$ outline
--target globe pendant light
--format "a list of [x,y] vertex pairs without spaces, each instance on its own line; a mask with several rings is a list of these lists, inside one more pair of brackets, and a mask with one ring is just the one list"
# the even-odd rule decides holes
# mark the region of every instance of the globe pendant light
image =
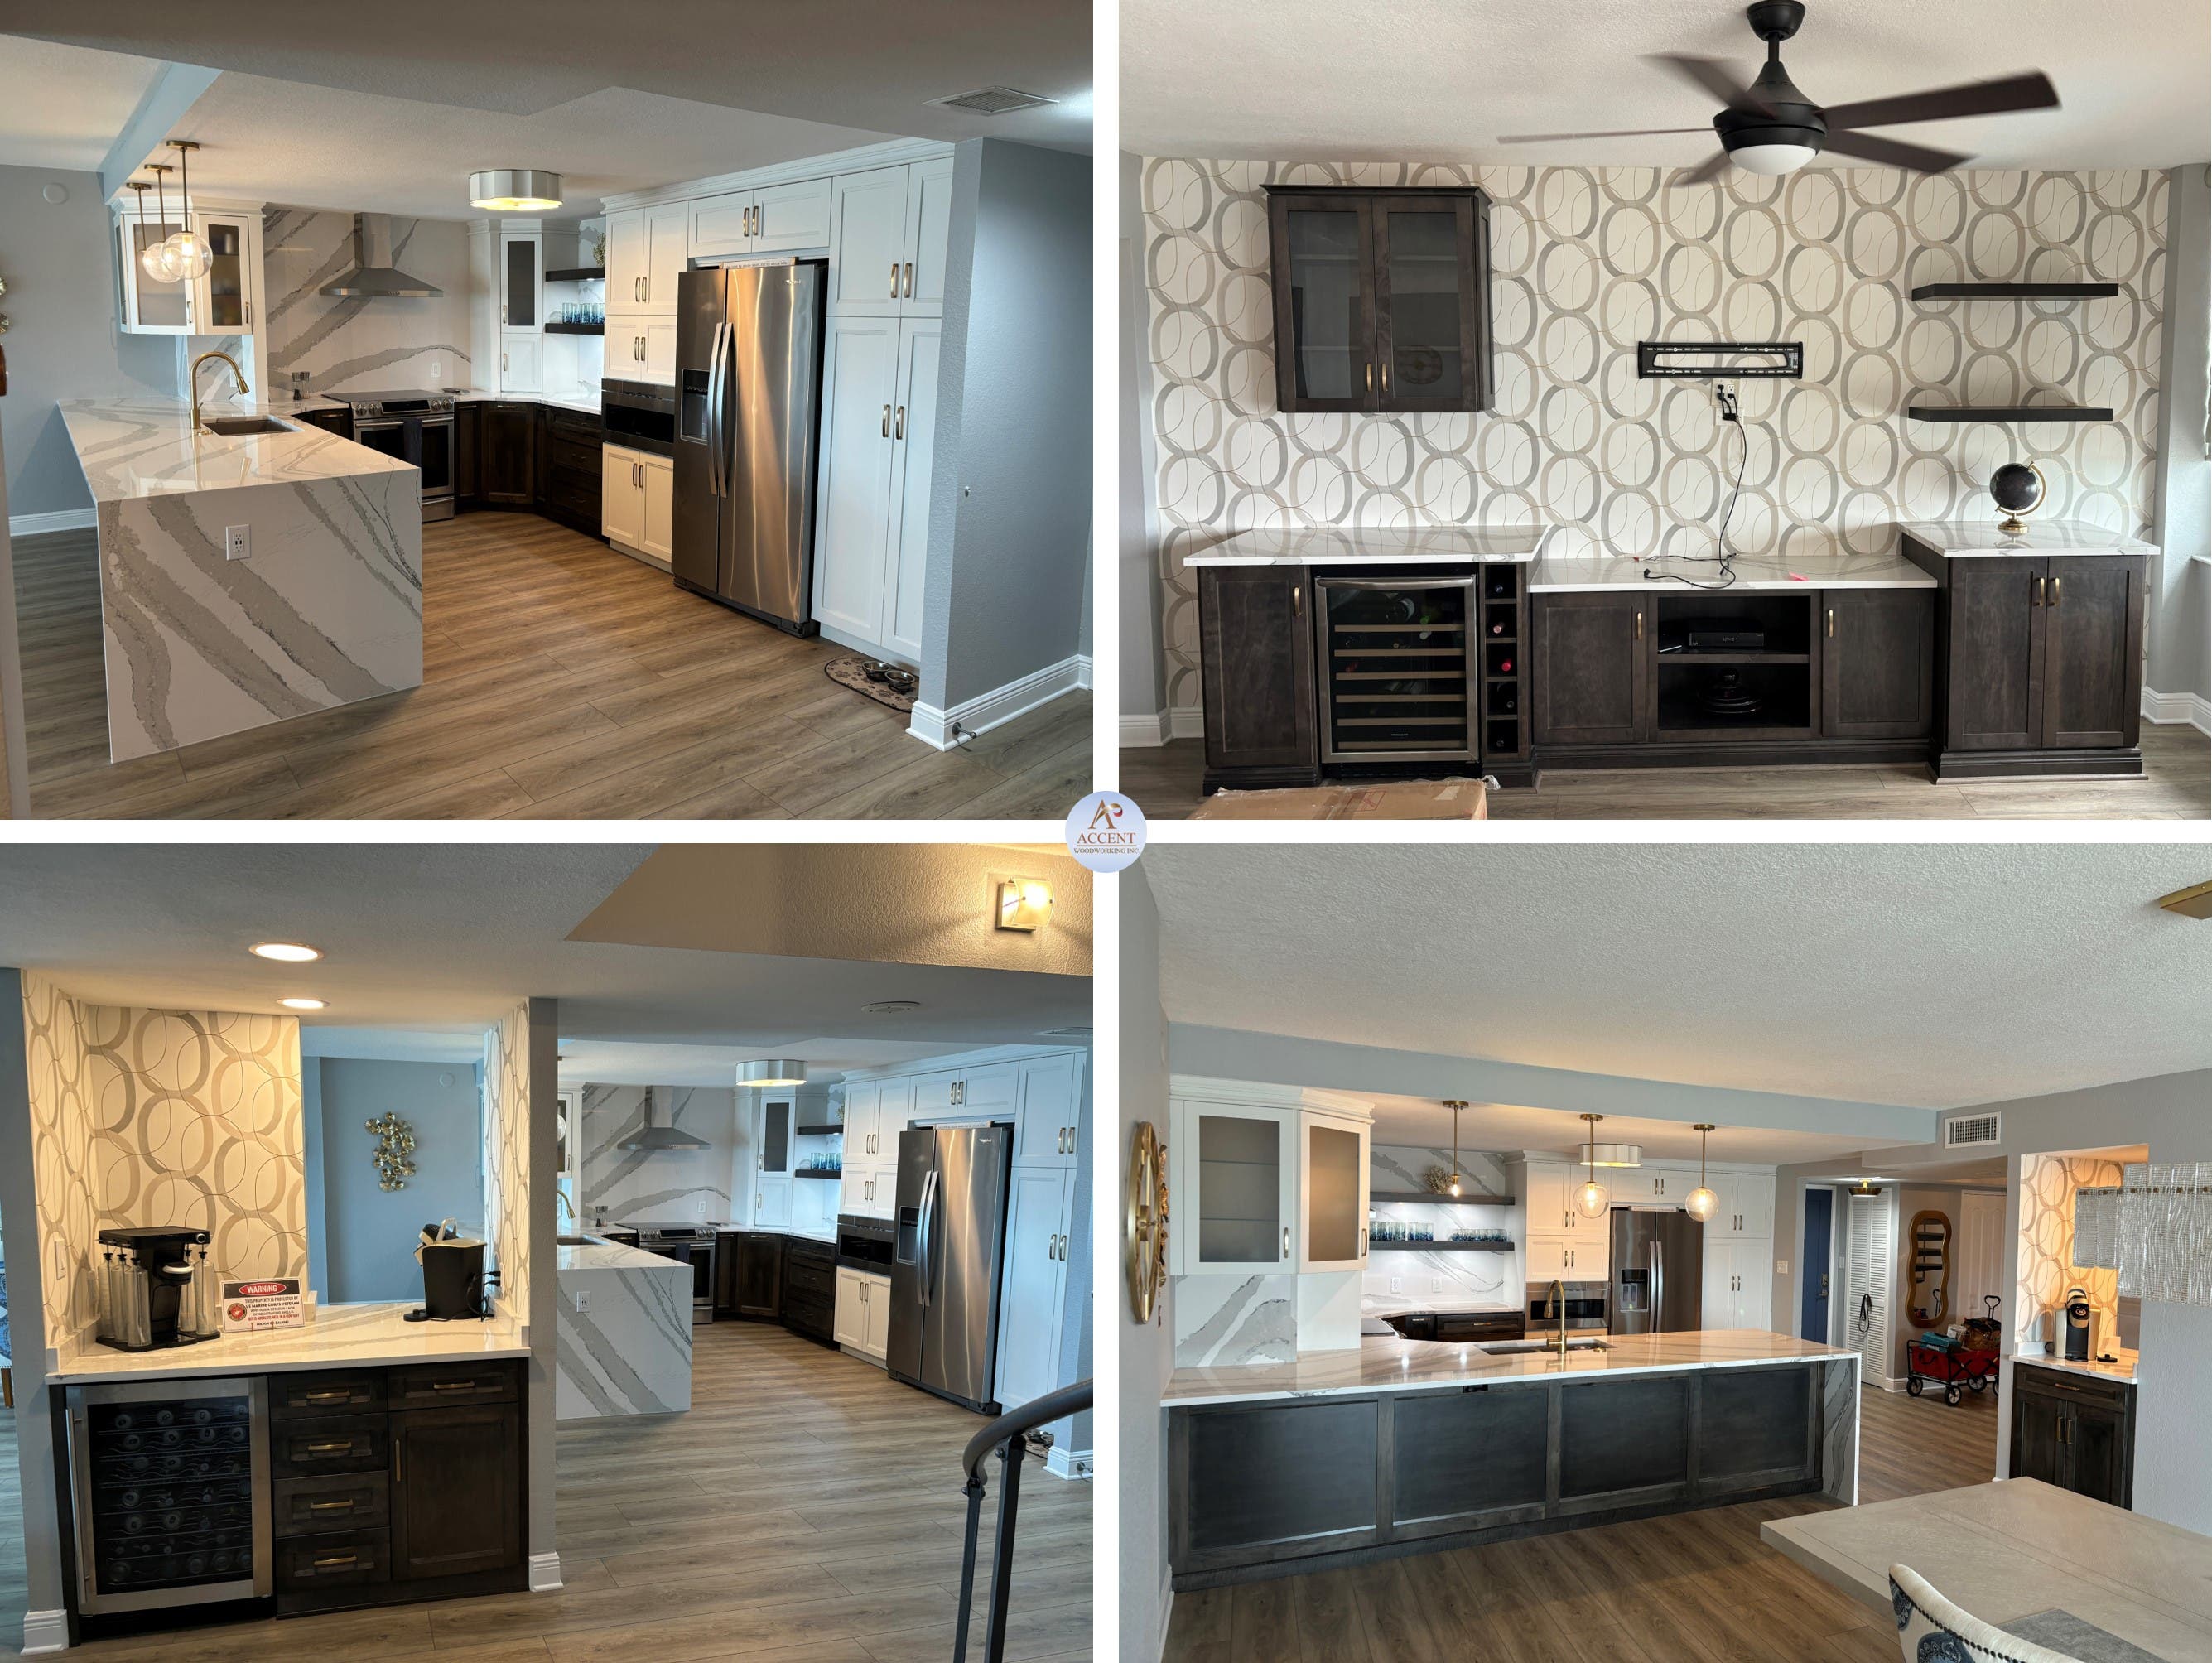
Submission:
[[[158,282],[174,282],[179,281],[182,274],[176,269],[173,252],[167,240],[149,243],[140,253],[139,259],[142,269],[149,278]],[[155,185],[157,195],[157,228],[167,224],[164,175],[171,169],[165,164],[149,164],[149,170],[156,174]]]
[[205,240],[191,228],[188,154],[200,146],[195,142],[170,140],[170,146],[179,152],[183,199],[180,209],[181,228],[165,240],[178,278],[196,280],[207,273],[212,264],[211,251]]
[[1711,1123],[1696,1123],[1694,1127],[1701,1135],[1699,1186],[1685,1199],[1685,1210],[1701,1224],[1708,1223],[1717,1214],[1718,1201],[1717,1194],[1706,1185],[1706,1134],[1717,1127]]
[[1452,1173],[1447,1193],[1455,1199],[1462,1194],[1462,1188],[1459,1162],[1459,1141],[1460,1115],[1468,1105],[1463,1100],[1447,1100],[1445,1105],[1453,1114],[1453,1151]]
[[1609,1208],[1609,1196],[1606,1188],[1596,1180],[1595,1174],[1595,1126],[1605,1117],[1599,1114],[1585,1113],[1580,1115],[1589,1129],[1586,1136],[1589,1162],[1586,1181],[1577,1192],[1575,1204],[1576,1211],[1585,1217],[1595,1219],[1605,1217]]

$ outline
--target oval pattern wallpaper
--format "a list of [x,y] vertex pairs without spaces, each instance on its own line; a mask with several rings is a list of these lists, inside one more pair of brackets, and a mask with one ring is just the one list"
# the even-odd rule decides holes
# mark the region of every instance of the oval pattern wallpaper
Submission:
[[[1983,483],[2005,460],[2034,460],[2051,483],[2046,513],[2147,536],[2154,485],[2166,220],[2166,181],[2157,172],[2037,173],[1984,170],[1925,177],[1889,169],[1809,168],[1781,179],[1731,172],[1713,183],[1677,186],[1661,169],[1147,160],[1143,197],[1169,704],[1198,706],[1196,592],[1183,557],[1242,529],[1299,525],[1559,524],[1557,553],[1705,554],[1737,463],[1733,435],[1723,463],[1713,397],[1703,383],[1637,379],[1639,340],[1801,340],[1806,356],[1802,381],[1736,381],[1748,445],[1729,538],[1735,549],[1805,561],[1890,547],[1892,519],[1994,517]],[[1477,185],[1490,193],[1495,400],[1485,414],[1285,416],[1276,408],[1266,203],[1267,184]],[[2027,403],[2112,405],[2111,423],[1930,424],[1906,418],[1907,404]],[[2118,297],[2083,301],[1911,300],[1921,282],[2028,280],[2118,282]]]

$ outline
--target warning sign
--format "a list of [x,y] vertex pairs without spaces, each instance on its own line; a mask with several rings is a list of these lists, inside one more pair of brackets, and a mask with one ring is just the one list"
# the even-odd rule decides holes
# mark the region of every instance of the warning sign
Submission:
[[267,1331],[304,1326],[304,1314],[301,1281],[297,1278],[224,1281],[222,1326],[226,1332]]

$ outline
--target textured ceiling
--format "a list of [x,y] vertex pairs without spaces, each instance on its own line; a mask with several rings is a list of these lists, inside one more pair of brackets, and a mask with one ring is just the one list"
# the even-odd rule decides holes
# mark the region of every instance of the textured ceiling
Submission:
[[[1572,1112],[1487,1103],[1471,1103],[1461,1115],[1460,1142],[1462,1149],[1547,1151],[1567,1156],[1581,1149],[1586,1126]],[[1711,1135],[1710,1160],[1777,1165],[1834,1157],[1855,1168],[1866,1137],[1742,1127],[1720,1127]],[[1438,1101],[1390,1096],[1376,1096],[1372,1139],[1376,1143],[1449,1148],[1452,1136],[1452,1114]],[[1646,1159],[1695,1160],[1699,1155],[1699,1137],[1690,1125],[1679,1121],[1607,1116],[1597,1126],[1598,1141],[1636,1144]]]
[[[1723,58],[1752,76],[1765,52],[1732,0],[1645,0],[1565,12],[1556,0],[1378,0],[1352,7],[1328,0],[1122,0],[1121,149],[1142,155],[1211,158],[1435,161],[1691,167],[1719,148],[1712,133],[1505,147],[1499,135],[1697,126],[1711,122],[1715,101],[1640,59],[1658,52]],[[2155,0],[2087,9],[2074,0],[1814,0],[1802,32],[1784,51],[1793,80],[1811,97],[1828,106],[2041,68],[2058,87],[2063,109],[1883,130],[1880,132],[1974,155],[1984,167],[2167,167],[2207,158],[2208,9],[2203,0]]]
[[[1091,1022],[1088,979],[1012,970],[574,942],[566,938],[652,852],[645,846],[437,845],[0,846],[0,963],[39,970],[78,997],[101,1003],[263,1011],[289,993],[324,998],[330,1007],[305,1026],[477,1035],[526,995],[558,997],[562,1040],[719,1046],[762,1056],[840,1035],[873,1044],[925,1044],[928,1048],[1036,1041],[1040,1029]],[[269,964],[244,951],[253,941],[299,939],[325,950],[325,960],[303,968]],[[757,847],[725,846],[733,883],[763,870]],[[921,1010],[891,1018],[862,1014],[866,1002],[912,998]],[[886,932],[905,926],[898,907],[884,907]]]
[[1163,1002],[1170,1021],[1656,1080],[1939,1108],[2212,1066],[2212,926],[2160,912],[2157,895],[2212,877],[2212,846],[2138,844],[1809,844],[1153,845],[1142,863],[1162,914]]
[[82,171],[95,170],[162,67],[157,61],[112,52],[83,51],[37,40],[0,38],[0,165]]

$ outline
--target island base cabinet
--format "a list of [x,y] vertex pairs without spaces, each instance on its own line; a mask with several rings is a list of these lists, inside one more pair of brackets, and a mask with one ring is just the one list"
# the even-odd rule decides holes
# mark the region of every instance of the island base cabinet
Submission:
[[1391,1523],[1394,1537],[1421,1536],[1537,1520],[1545,1514],[1548,1493],[1548,1430],[1553,1394],[1547,1390],[1477,1390],[1401,1398],[1393,1416]]
[[1177,1414],[1170,1423],[1170,1460],[1176,1484],[1171,1554],[1176,1573],[1332,1553],[1374,1545],[1380,1539],[1382,1423],[1390,1408],[1387,1399],[1365,1398],[1277,1405],[1239,1405]]
[[1560,1388],[1558,1508],[1563,1513],[1584,1513],[1682,1500],[1690,1494],[1691,1376],[1674,1375],[1567,1386]]

